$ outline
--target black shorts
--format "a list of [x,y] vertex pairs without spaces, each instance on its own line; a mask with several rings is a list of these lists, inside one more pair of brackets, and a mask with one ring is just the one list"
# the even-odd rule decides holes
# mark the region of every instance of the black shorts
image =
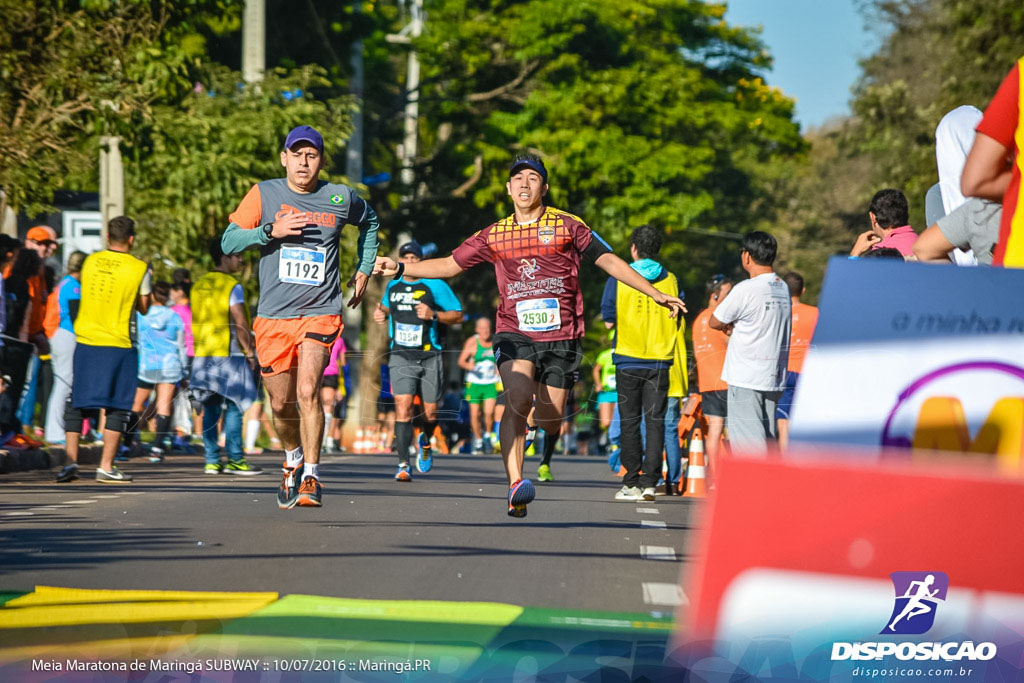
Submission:
[[553,341],[536,341],[518,333],[499,333],[494,336],[493,346],[496,365],[500,368],[504,362],[515,359],[527,360],[534,364],[534,380],[549,387],[569,389],[577,382],[582,358],[581,347],[578,339]]
[[339,385],[339,375],[335,374],[331,375],[324,375],[322,379],[322,387],[337,390]]
[[156,384],[147,381],[142,379],[137,379],[137,388],[152,391],[156,386]]
[[727,418],[727,400],[728,390],[717,390],[719,391],[701,392],[702,402],[702,411],[705,416]]
[[388,398],[379,397],[377,403],[377,413],[383,413],[396,412],[395,401],[393,397],[386,397]]

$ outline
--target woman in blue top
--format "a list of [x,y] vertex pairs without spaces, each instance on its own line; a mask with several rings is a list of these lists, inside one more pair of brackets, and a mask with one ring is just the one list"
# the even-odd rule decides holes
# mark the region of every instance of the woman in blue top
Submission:
[[180,315],[167,306],[170,294],[170,284],[162,281],[153,285],[153,302],[145,316],[137,313],[139,359],[138,386],[133,407],[135,428],[137,434],[139,418],[152,391],[156,388],[156,432],[150,452],[150,462],[160,462],[171,445],[170,428],[173,398],[175,385],[184,378],[187,365],[187,354],[184,339],[185,325]]

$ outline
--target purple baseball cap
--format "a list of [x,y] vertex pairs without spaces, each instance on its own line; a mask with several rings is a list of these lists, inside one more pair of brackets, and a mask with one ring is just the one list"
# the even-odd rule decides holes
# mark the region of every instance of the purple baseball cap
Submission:
[[313,145],[322,155],[324,147],[323,139],[320,133],[315,129],[306,125],[302,125],[292,129],[287,136],[284,144],[284,148],[290,150],[296,145],[301,142],[307,142]]
[[547,183],[548,177],[548,173],[542,161],[530,159],[517,159],[511,166],[509,173],[510,178],[524,168],[528,168],[536,172],[541,175],[545,183]]

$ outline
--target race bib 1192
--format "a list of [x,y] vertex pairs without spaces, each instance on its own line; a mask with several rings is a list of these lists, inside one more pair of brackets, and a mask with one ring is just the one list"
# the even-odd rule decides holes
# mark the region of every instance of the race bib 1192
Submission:
[[282,247],[279,254],[279,281],[284,282],[312,286],[322,285],[324,281],[326,268],[326,250],[322,248],[290,247]]

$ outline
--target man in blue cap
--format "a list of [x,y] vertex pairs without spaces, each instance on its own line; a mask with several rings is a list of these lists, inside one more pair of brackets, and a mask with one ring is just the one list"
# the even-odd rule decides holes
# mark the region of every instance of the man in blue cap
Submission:
[[[445,386],[442,353],[442,337],[440,325],[452,325],[462,321],[462,305],[447,283],[439,279],[420,279],[408,275],[388,283],[382,302],[374,312],[374,320],[379,324],[389,323],[390,352],[389,363],[391,386],[396,408],[395,437],[399,464],[394,480],[402,482],[411,482],[409,457],[413,428],[412,422],[414,397],[419,394],[422,398],[423,428],[420,434],[416,464],[419,472],[428,473],[432,466],[431,436],[436,426],[437,408]],[[420,243],[413,241],[400,246],[399,260],[406,265],[420,262],[424,256]]]
[[342,302],[338,243],[341,229],[348,225],[358,226],[356,271],[347,283],[353,289],[349,307],[359,306],[377,251],[378,218],[372,208],[350,187],[318,179],[325,163],[323,137],[310,126],[298,126],[288,134],[279,158],[287,176],[255,184],[234,212],[222,239],[223,253],[232,254],[257,246],[262,254],[259,266],[260,299],[253,328],[259,369],[270,396],[275,422],[287,454],[277,503],[282,510],[298,506],[320,507],[322,492],[318,468],[325,419],[320,398],[320,385],[331,347],[342,330]]

